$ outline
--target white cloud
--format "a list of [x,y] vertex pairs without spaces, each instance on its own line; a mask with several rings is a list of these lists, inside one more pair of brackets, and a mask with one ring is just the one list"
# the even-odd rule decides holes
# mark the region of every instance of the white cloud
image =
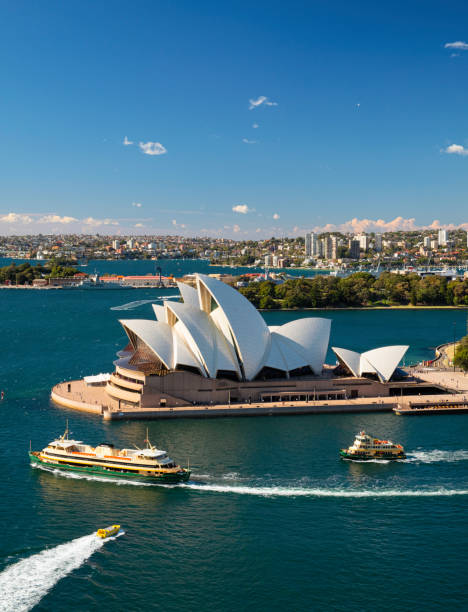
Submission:
[[82,223],[88,226],[94,227],[98,227],[104,225],[111,225],[116,226],[120,224],[117,220],[109,219],[110,218],[102,219],[98,219],[91,217],[89,217],[82,220]]
[[172,225],[175,226],[177,226],[177,222],[174,218],[172,221]]
[[136,223],[135,226],[135,228],[140,228],[144,227],[144,224],[142,223]]
[[256,144],[259,142],[255,140],[250,140],[246,138],[243,138],[242,141],[243,143],[250,144]]
[[42,217],[38,219],[37,223],[54,223],[67,224],[78,221],[75,217],[65,216],[62,217],[58,215],[54,214],[50,214]]
[[149,141],[145,143],[143,142],[139,142],[139,146],[142,152],[145,154],[153,156],[156,155],[162,155],[167,153],[167,149],[161,144],[162,143]]
[[[434,220],[430,225],[420,225],[416,223],[415,218],[404,218],[399,216],[389,221],[381,219],[374,220],[365,218],[363,219],[354,218],[343,223],[333,224],[327,224],[323,226],[316,226],[312,231],[321,232],[329,232],[336,231],[346,233],[354,233],[371,232],[382,233],[394,231],[436,230],[443,228],[451,230],[458,229],[468,229],[468,223],[463,223],[459,225],[451,224],[441,224],[439,220]],[[304,233],[304,228],[294,228],[294,233]]]
[[263,105],[266,106],[275,106],[279,105],[275,102],[271,101],[268,97],[264,96],[260,96],[256,99],[249,99],[249,110],[252,110]]
[[13,224],[18,223],[27,224],[33,222],[33,218],[26,214],[19,214],[11,212],[5,215],[0,216],[0,222],[5,223]]
[[135,207],[139,208],[143,205],[141,203],[137,202],[132,202],[132,206]]
[[454,49],[463,50],[468,50],[468,43],[467,43],[463,41],[457,41],[453,42],[444,44],[444,48]]
[[239,204],[232,207],[232,211],[236,213],[243,214],[245,214],[256,211],[254,210],[256,209],[250,208],[245,204]]
[[276,220],[277,220],[281,217],[280,216],[278,213],[274,213],[273,215],[273,219]]
[[468,154],[468,149],[461,145],[456,144],[452,144],[448,146],[442,151],[448,154],[454,154],[463,156],[467,156]]
[[236,224],[233,226],[233,230],[236,234],[237,233],[240,231],[240,226]]
[[259,124],[257,123],[253,123],[252,126],[253,129],[255,129],[259,128]]
[[126,146],[133,145],[134,143],[134,142],[129,140],[127,137],[128,136],[125,136],[123,141],[123,145]]

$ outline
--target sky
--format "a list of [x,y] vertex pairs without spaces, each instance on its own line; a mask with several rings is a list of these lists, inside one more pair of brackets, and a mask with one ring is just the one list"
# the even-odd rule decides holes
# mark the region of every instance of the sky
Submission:
[[373,231],[468,226],[468,4],[463,1],[279,1],[79,0],[42,2],[2,0],[0,12],[0,234],[62,233],[141,234],[171,234],[249,239],[300,235],[311,230]]

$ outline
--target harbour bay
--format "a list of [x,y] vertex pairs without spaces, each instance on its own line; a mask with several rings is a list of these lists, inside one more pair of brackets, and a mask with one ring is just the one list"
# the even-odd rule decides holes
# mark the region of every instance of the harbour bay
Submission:
[[[110,370],[116,352],[126,343],[118,318],[152,318],[151,302],[178,294],[173,290],[140,289],[132,291],[4,291],[0,296],[3,345],[1,387],[6,393],[2,403],[1,454],[3,462],[1,521],[9,527],[0,534],[1,568],[87,534],[104,524],[121,523],[127,534],[96,551],[82,566],[65,576],[39,603],[37,609],[148,609],[181,610],[319,609],[356,610],[365,608],[367,599],[385,598],[385,606],[398,610],[458,609],[464,600],[464,571],[466,539],[464,517],[468,508],[467,449],[468,417],[440,416],[409,420],[389,414],[320,415],[295,417],[102,423],[98,418],[55,407],[49,401],[50,387],[57,381]],[[65,477],[30,468],[27,457],[30,439],[37,449],[62,432],[68,417],[74,437],[95,443],[106,440],[121,445],[142,444],[148,425],[151,440],[184,465],[189,458],[194,472],[190,483],[182,487],[152,487]],[[263,313],[270,326],[301,316],[324,316],[332,319],[331,346],[338,342],[359,351],[390,343],[409,343],[408,363],[432,358],[434,347],[465,333],[466,312],[433,310],[333,311]],[[398,441],[408,450],[408,460],[391,464],[352,464],[338,460],[338,449],[349,444],[360,427]]]

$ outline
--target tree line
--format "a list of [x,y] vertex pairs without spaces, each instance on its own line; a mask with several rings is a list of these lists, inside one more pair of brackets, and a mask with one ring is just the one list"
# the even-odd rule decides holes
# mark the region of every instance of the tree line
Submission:
[[455,366],[460,367],[464,372],[468,372],[468,336],[464,336],[461,340],[456,346],[454,357],[454,362]]
[[60,260],[52,260],[43,265],[39,264],[34,266],[27,262],[17,265],[13,263],[0,268],[0,284],[5,284],[7,281],[12,284],[19,285],[32,284],[33,279],[44,278],[58,278],[71,277],[80,271],[75,268],[67,265]]
[[250,283],[245,287],[240,288],[240,292],[251,301],[254,306],[261,309],[319,308],[336,307],[359,307],[405,305],[439,306],[443,305],[458,306],[468,306],[468,279],[460,280],[453,280],[440,276],[427,276],[422,278],[416,274],[401,275],[384,272],[378,278],[367,272],[357,272],[345,278],[321,275],[305,278],[290,279],[281,284],[276,284],[272,281],[267,281]]

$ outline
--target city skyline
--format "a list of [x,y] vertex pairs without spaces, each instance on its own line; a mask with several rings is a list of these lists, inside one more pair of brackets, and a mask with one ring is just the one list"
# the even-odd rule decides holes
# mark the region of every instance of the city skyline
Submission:
[[0,234],[67,233],[206,236],[241,239],[304,235],[308,231],[347,231],[356,233],[467,227],[466,206],[468,139],[465,116],[468,91],[464,84],[468,63],[468,30],[464,30],[468,9],[462,2],[425,4],[423,23],[418,2],[380,6],[365,1],[352,8],[346,3],[266,3],[225,5],[206,2],[201,5],[140,2],[136,11],[121,3],[48,4],[46,9],[26,2],[6,3],[0,10],[6,28],[0,46],[6,61],[0,71],[4,88],[1,157],[3,175],[0,187]]

